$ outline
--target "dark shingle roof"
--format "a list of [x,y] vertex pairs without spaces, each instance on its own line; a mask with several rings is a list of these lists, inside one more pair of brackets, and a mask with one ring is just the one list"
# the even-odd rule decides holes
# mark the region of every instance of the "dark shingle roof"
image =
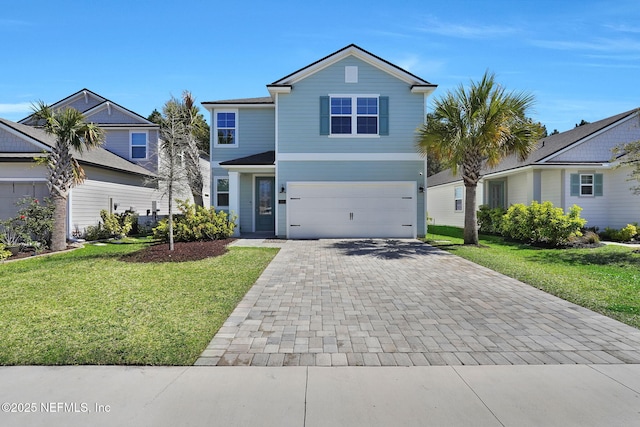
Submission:
[[233,99],[213,101],[206,102],[202,102],[202,105],[210,105],[239,104],[274,104],[273,98],[269,97],[257,97],[253,98],[247,98]]
[[[138,175],[151,176],[155,176],[155,174],[146,169],[123,158],[101,147],[90,150],[85,150],[81,153],[74,150],[73,155],[80,163],[97,166],[103,168],[121,171]],[[18,132],[49,147],[54,146],[56,142],[55,137],[46,133],[41,129],[17,123],[4,119],[0,118],[0,122]],[[24,158],[27,157],[24,153],[4,153],[6,158]],[[42,154],[35,146],[31,157],[36,157]],[[10,157],[10,154],[16,154]]]
[[219,163],[222,166],[236,166],[259,165],[275,165],[275,151],[268,151],[265,152],[249,156],[231,160]]
[[[535,164],[552,155],[590,136],[615,123],[637,112],[637,108],[592,123],[586,124],[564,132],[548,136],[538,141],[536,148],[525,161],[520,161],[515,154],[506,158],[495,168],[482,168],[481,175],[506,171],[513,169]],[[436,174],[427,178],[428,187],[444,184],[456,181],[461,179],[460,173],[454,176],[449,169]],[[602,162],[606,162],[611,159],[593,159],[593,163]],[[553,164],[553,160],[545,163]]]

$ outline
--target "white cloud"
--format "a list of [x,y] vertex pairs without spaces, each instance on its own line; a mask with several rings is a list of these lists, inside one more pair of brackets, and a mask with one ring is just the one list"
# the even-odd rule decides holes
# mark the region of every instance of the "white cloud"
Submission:
[[539,47],[558,50],[583,50],[609,52],[640,52],[640,41],[631,39],[618,39],[601,38],[590,41],[560,40],[532,40],[532,44]]
[[5,114],[26,113],[30,113],[32,110],[32,104],[28,102],[24,102],[20,103],[16,103],[12,104],[6,103],[0,103],[0,115]]
[[429,18],[418,30],[418,31],[452,37],[468,39],[482,39],[498,37],[509,35],[517,32],[516,27],[488,25],[467,25],[451,23],[445,23],[433,18]]

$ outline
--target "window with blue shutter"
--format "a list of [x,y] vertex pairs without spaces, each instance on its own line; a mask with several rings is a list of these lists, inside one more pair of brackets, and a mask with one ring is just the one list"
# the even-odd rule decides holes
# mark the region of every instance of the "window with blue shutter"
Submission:
[[603,174],[570,174],[570,195],[576,197],[586,197],[603,196]]
[[389,108],[388,97],[349,95],[320,96],[320,135],[350,136],[389,135]]

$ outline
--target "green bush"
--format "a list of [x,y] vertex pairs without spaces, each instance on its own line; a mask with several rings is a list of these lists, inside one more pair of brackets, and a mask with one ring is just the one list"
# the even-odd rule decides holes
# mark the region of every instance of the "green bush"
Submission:
[[133,212],[127,211],[121,214],[110,214],[104,209],[99,212],[102,219],[104,228],[109,235],[118,238],[123,238],[127,236],[131,230],[133,225]]
[[487,205],[481,205],[477,213],[477,220],[479,228],[479,232],[483,234],[500,234],[503,217],[506,212],[505,209],[500,207],[496,208],[491,208]]
[[604,231],[600,233],[603,239],[608,240],[619,242],[627,242],[632,240],[638,233],[638,229],[637,225],[631,224],[627,224],[627,226],[619,230],[607,227],[606,227]]
[[84,235],[84,239],[88,241],[94,241],[107,239],[111,237],[111,233],[109,231],[105,230],[100,221],[97,225],[93,226],[88,226],[85,230]]
[[26,197],[18,201],[15,205],[19,208],[16,216],[8,219],[0,223],[0,241],[7,246],[32,246],[38,248],[44,248],[49,247],[51,240],[51,236],[53,225],[53,217],[54,207],[49,199],[44,199],[42,204],[36,198]]
[[[217,211],[213,208],[205,208],[200,206],[196,206],[188,201],[183,201],[177,200],[178,208],[181,213],[173,216],[174,238],[175,241],[199,241],[224,239],[228,238],[232,235],[235,228],[235,218],[229,218],[226,212],[222,211]],[[168,241],[168,219],[163,219],[159,223],[153,230],[153,234],[155,238]]]
[[12,254],[10,251],[6,250],[5,249],[5,245],[2,243],[0,243],[0,260],[3,260],[11,256]]
[[581,230],[587,221],[580,217],[581,208],[574,204],[566,215],[561,208],[554,207],[552,203],[547,201],[541,204],[534,201],[528,207],[522,204],[512,205],[502,219],[501,232],[505,237],[520,241],[555,246],[566,244],[572,237],[581,236]]

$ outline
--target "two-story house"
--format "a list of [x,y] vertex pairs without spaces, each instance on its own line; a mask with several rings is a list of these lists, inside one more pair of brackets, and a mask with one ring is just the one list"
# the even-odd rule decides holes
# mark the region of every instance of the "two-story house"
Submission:
[[[99,213],[101,209],[118,213],[131,208],[143,216],[155,213],[166,214],[166,205],[152,180],[158,167],[158,150],[159,126],[139,115],[87,89],[83,89],[51,105],[53,109],[74,108],[83,113],[87,121],[98,124],[105,132],[105,142],[101,147],[73,154],[87,174],[84,183],[72,189],[68,202],[68,235],[83,231],[88,225],[96,225],[100,218]],[[0,118],[0,220],[15,215],[17,200],[27,196],[39,198],[48,196],[46,167],[33,159],[46,156],[56,142],[54,136],[46,134],[42,129],[34,126],[33,117],[29,116],[17,123]]]
[[212,128],[211,149],[212,205],[237,215],[237,234],[264,232],[283,238],[390,237],[399,238],[414,238],[425,233],[425,187],[426,161],[415,150],[415,131],[425,121],[427,97],[436,89],[435,85],[355,45],[351,44],[268,85],[269,97],[204,102],[203,106],[210,111]]

